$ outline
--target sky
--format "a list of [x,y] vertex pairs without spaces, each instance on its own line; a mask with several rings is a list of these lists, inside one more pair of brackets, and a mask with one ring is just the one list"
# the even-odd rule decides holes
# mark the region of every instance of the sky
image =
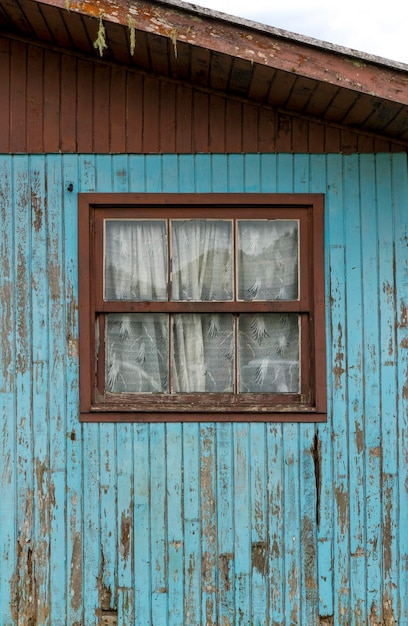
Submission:
[[408,64],[408,0],[341,0],[337,3],[333,0],[261,0],[193,0],[194,4],[266,24],[295,33],[354,49],[363,52]]

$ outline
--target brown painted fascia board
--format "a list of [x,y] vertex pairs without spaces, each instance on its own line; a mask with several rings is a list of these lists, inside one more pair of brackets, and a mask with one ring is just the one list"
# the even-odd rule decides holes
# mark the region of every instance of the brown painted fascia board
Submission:
[[[408,104],[408,66],[337,46],[291,34],[284,31],[174,0],[166,1],[138,0],[131,4],[126,0],[69,0],[69,10],[87,16],[102,17],[105,22],[113,22],[128,27],[130,17],[134,22],[136,29],[162,36],[169,37],[178,41],[290,73],[402,104]],[[66,0],[33,0],[39,4],[45,4],[66,10]]]

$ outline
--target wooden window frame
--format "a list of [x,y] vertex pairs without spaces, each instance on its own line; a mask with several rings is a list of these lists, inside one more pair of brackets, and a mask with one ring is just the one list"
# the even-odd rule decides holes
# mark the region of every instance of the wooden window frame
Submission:
[[[320,194],[247,194],[99,193],[87,193],[78,195],[79,275],[79,358],[80,420],[90,422],[244,421],[265,422],[322,422],[327,420],[326,397],[326,371],[324,239],[324,196]],[[238,219],[265,218],[269,211],[282,219],[295,219],[302,215],[299,262],[300,292],[298,300],[287,301],[279,300],[256,303],[256,309],[265,312],[293,312],[301,315],[301,394],[222,394],[214,393],[186,394],[120,394],[121,401],[101,389],[97,374],[95,328],[97,317],[110,312],[185,312],[189,313],[222,312],[242,313],[254,311],[254,303],[241,301],[220,303],[206,302],[105,302],[103,298],[103,244],[100,226],[104,218],[131,217],[212,217]],[[196,401],[206,397],[206,402]]]

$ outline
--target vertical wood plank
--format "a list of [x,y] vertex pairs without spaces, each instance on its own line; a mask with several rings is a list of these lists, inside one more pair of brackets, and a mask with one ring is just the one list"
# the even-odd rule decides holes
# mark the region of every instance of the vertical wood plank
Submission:
[[201,600],[201,536],[200,513],[200,432],[199,425],[194,423],[185,423],[183,427],[183,453],[185,482],[183,503],[184,507],[184,534],[185,548],[184,577],[185,581],[184,616],[186,626],[194,626],[202,623]]
[[146,191],[151,193],[156,192],[160,192],[162,188],[162,156],[156,155],[147,161],[145,171],[145,179]]
[[151,559],[150,518],[150,496],[149,455],[150,447],[149,424],[135,424],[133,429],[134,433],[134,465],[135,469],[134,478],[134,564],[135,580],[134,584],[135,604],[135,616],[142,623],[147,624],[151,623],[152,609],[152,582]]
[[127,76],[126,87],[126,151],[129,153],[137,153],[142,151],[143,127],[143,77],[135,73],[128,72]]
[[376,619],[381,610],[382,598],[382,588],[378,584],[378,580],[382,578],[381,563],[381,545],[382,541],[381,522],[382,511],[381,444],[381,425],[380,357],[381,359],[379,330],[380,322],[380,313],[378,305],[372,306],[380,300],[379,289],[378,260],[379,235],[378,231],[376,185],[374,155],[360,155],[361,184],[361,204],[362,208],[361,223],[363,268],[362,275],[364,287],[364,349],[363,353],[364,365],[364,406],[365,428],[364,445],[366,449],[365,462],[365,479],[366,521],[365,526],[367,597],[366,619]]
[[163,178],[162,188],[164,193],[179,192],[179,160],[178,155],[172,154],[165,154],[162,158],[162,180]]
[[274,154],[260,154],[261,182],[260,191],[265,193],[269,192],[270,193],[276,192],[278,187],[277,164],[277,156]]
[[[49,457],[50,481],[49,485],[50,495],[49,499],[50,511],[50,595],[51,603],[50,620],[51,624],[66,620],[65,594],[68,588],[65,563],[66,553],[66,543],[60,539],[66,536],[67,530],[65,511],[67,439],[66,412],[66,395],[61,393],[61,389],[67,389],[66,370],[67,365],[66,358],[65,310],[62,294],[65,273],[63,264],[64,254],[64,241],[62,193],[62,165],[59,155],[48,155],[46,162],[47,190],[46,235],[47,239],[48,309],[49,344],[50,348],[49,363]],[[62,588],[65,593],[61,593]]]
[[300,624],[313,624],[318,623],[318,617],[319,599],[317,569],[317,523],[319,508],[318,496],[319,497],[317,481],[321,479],[316,473],[315,454],[314,446],[318,445],[315,439],[315,434],[319,430],[310,424],[301,424],[299,428],[299,453],[300,457],[299,472],[300,506],[300,533],[301,587]]
[[167,496],[167,526],[168,562],[167,566],[168,576],[168,626],[184,626],[184,558],[185,553],[184,544],[183,495],[183,438],[182,434],[183,428],[182,424],[172,424],[166,425],[166,458]]
[[27,64],[27,152],[32,153],[42,153],[44,144],[43,139],[44,117],[43,109],[44,103],[44,92],[43,88],[44,78],[44,74],[43,70],[44,64],[44,51],[40,48],[32,46],[28,47]]
[[192,148],[194,152],[208,152],[209,140],[208,131],[209,133],[209,95],[198,91],[193,91],[192,115],[193,123],[193,127],[192,131],[193,135],[192,140]]
[[61,71],[60,67],[61,59],[60,55],[52,51],[44,50],[44,80],[43,95],[44,93],[43,113],[45,122],[43,128],[43,142],[42,151],[52,153],[58,152],[60,147],[60,112],[61,108],[60,97],[60,89]]
[[[332,476],[334,499],[334,597],[335,601],[334,618],[342,625],[349,624],[351,619],[349,590],[350,572],[349,554],[350,550],[350,519],[352,504],[349,499],[355,495],[350,493],[349,482],[348,429],[348,414],[345,405],[347,390],[345,348],[348,338],[346,324],[345,264],[343,208],[351,207],[353,217],[356,213],[355,209],[359,201],[357,187],[357,198],[352,195],[355,190],[354,182],[359,179],[354,176],[352,188],[344,190],[345,200],[343,198],[343,190],[339,183],[343,178],[343,164],[341,159],[333,155],[327,158],[327,191],[329,239],[330,312],[329,381],[332,397],[332,454],[334,459]],[[352,168],[352,164],[348,162],[347,170]]]
[[175,152],[176,140],[176,85],[172,83],[162,80],[164,81],[160,81],[160,115],[159,126],[160,152],[164,153]]
[[[88,502],[88,496],[91,492],[85,488],[86,498],[83,499],[84,482],[82,472],[82,458],[88,459],[86,448],[83,455],[82,427],[78,423],[78,400],[76,392],[78,383],[78,367],[77,270],[78,248],[77,238],[71,235],[77,232],[77,199],[75,191],[79,186],[78,159],[76,155],[65,155],[61,157],[62,175],[63,210],[64,288],[62,293],[64,304],[65,326],[66,339],[65,348],[66,368],[65,372],[67,388],[66,397],[67,404],[66,425],[67,432],[66,483],[66,521],[67,527],[66,550],[67,576],[69,583],[67,589],[66,606],[68,624],[78,622],[84,619],[84,608],[90,610],[85,621],[92,626],[95,615],[94,610],[97,605],[93,598],[94,578],[88,587],[89,595],[85,591],[85,580],[92,578],[85,573],[98,571],[93,566],[87,569],[83,559],[84,538],[82,534],[84,519],[83,501]],[[92,166],[87,166],[81,173],[81,181],[92,179]],[[89,486],[95,490],[94,482],[90,481]],[[94,544],[91,540],[89,546],[90,550]],[[89,558],[89,553],[85,552]]]
[[[259,116],[259,108],[245,102],[243,105],[242,136],[242,152],[253,152],[257,147]],[[272,149],[272,145],[270,145],[268,149]]]
[[227,152],[238,153],[242,151],[242,137],[243,115],[243,105],[240,101],[228,100],[226,102],[225,131]]
[[211,173],[211,159],[210,155],[200,154],[195,155],[195,191],[198,193],[203,192],[207,192],[212,189]]
[[211,156],[211,170],[212,192],[216,193],[219,192],[227,192],[228,176],[227,161],[225,155],[221,154],[215,154]]
[[26,110],[27,86],[27,47],[21,43],[13,41],[10,46],[10,114],[9,118],[10,128],[10,149],[12,153],[26,152],[26,129],[27,125]]
[[210,94],[209,99],[209,150],[214,153],[220,152],[224,152],[226,147],[226,99],[214,94]]
[[250,437],[250,457],[251,461],[250,468],[251,544],[251,618],[254,624],[267,624],[269,620],[269,599],[268,588],[269,566],[269,555],[271,548],[269,535],[268,514],[268,503],[266,459],[266,439],[265,434],[266,428],[265,424],[251,424],[249,433]]
[[114,66],[111,70],[110,82],[109,111],[110,137],[110,152],[115,153],[121,153],[125,152],[126,142],[126,88],[127,72],[122,68]]
[[1,427],[0,450],[0,489],[1,495],[0,518],[0,560],[1,564],[0,581],[0,623],[11,624],[16,615],[16,609],[11,582],[17,571],[17,561],[16,494],[17,478],[15,453],[17,433],[17,427],[15,405],[15,370],[16,354],[14,333],[16,300],[15,295],[14,270],[12,260],[14,256],[14,233],[15,225],[13,197],[12,162],[9,158],[0,157],[0,320],[2,331],[0,378],[0,413]]
[[202,620],[210,626],[217,624],[216,574],[218,562],[217,545],[216,541],[217,537],[216,514],[217,503],[216,498],[215,470],[216,464],[216,452],[215,425],[211,423],[201,424],[200,431],[200,510],[201,532],[201,579],[202,587],[201,602]]
[[179,181],[179,192],[193,192],[195,187],[194,165],[194,161],[191,155],[182,155],[178,155]]
[[159,82],[150,76],[145,76],[143,84],[143,151],[153,153],[159,152],[160,141],[159,134],[160,104]]
[[394,269],[396,265],[394,235],[394,218],[395,208],[393,204],[391,183],[392,179],[392,156],[384,154],[376,155],[376,164],[379,246],[378,250],[379,270],[380,350],[380,392],[381,414],[382,512],[382,559],[383,563],[382,604],[382,618],[385,623],[392,620],[396,621],[398,613],[398,595],[399,583],[398,560],[399,551],[398,540],[398,473],[397,454],[389,452],[396,449],[398,438],[398,421],[394,418],[398,414],[397,393],[396,362],[398,358],[396,289]]
[[166,624],[168,613],[167,561],[167,534],[166,511],[167,502],[166,485],[166,451],[165,424],[151,424],[150,429],[150,504],[151,561],[152,595],[152,624]]
[[77,59],[77,66],[77,150],[81,153],[88,153],[92,152],[93,142],[93,130],[95,121],[93,116],[94,112],[93,97],[93,66],[92,62],[82,59]]
[[192,149],[192,88],[182,85],[177,85],[176,98],[177,98],[176,105],[176,151],[179,153],[189,153]]
[[284,458],[283,471],[284,493],[284,510],[285,514],[284,529],[284,541],[285,551],[282,566],[285,578],[285,613],[289,616],[292,623],[300,623],[301,615],[301,568],[300,559],[301,533],[299,503],[300,503],[299,464],[299,424],[283,424],[283,452]]
[[61,78],[60,87],[61,91],[60,108],[60,148],[62,152],[75,152],[77,148],[77,106],[76,91],[75,87],[77,82],[77,74],[76,59],[73,57],[62,55],[60,68],[61,74]]
[[[397,331],[398,358],[397,363],[398,432],[398,461],[399,495],[398,522],[400,531],[399,538],[399,571],[400,589],[408,589],[408,573],[403,556],[408,554],[408,538],[402,530],[408,527],[408,494],[407,490],[408,478],[408,465],[406,461],[408,457],[408,444],[407,440],[408,424],[407,400],[408,358],[407,348],[408,344],[408,313],[407,305],[408,279],[407,255],[408,225],[406,202],[408,188],[406,155],[392,155],[392,183],[393,203],[395,214],[394,228],[395,246],[395,259],[405,259],[405,263],[400,262],[396,264],[395,271],[396,293]],[[408,621],[408,596],[402,592],[399,599],[400,607],[399,622]]]
[[244,186],[244,192],[257,192],[260,188],[260,179],[261,175],[260,164],[260,154],[250,154],[245,156]]
[[244,155],[227,155],[228,175],[228,180],[227,180],[229,192],[242,192],[244,188],[244,167],[245,163],[244,159]]
[[235,522],[234,526],[235,576],[235,606],[236,624],[240,626],[251,622],[251,566],[252,562],[251,547],[250,477],[249,425],[245,423],[241,424],[235,423],[233,427],[233,444],[234,458],[233,462],[234,472],[234,516]]
[[[316,487],[319,491],[317,518],[318,564],[319,616],[333,616],[334,612],[334,570],[333,535],[335,523],[333,517],[333,479],[332,430],[333,415],[332,398],[332,368],[330,367],[327,372],[328,380],[328,423],[320,424],[316,430],[317,438],[315,442],[315,459],[319,475]],[[310,160],[310,192],[318,193],[327,188],[326,175],[326,155],[311,155]],[[326,302],[331,300],[333,296],[332,285],[330,277],[331,273],[327,251],[330,235],[330,197],[326,199],[325,214],[326,258]],[[332,363],[332,355],[331,351],[332,337],[331,310],[326,310],[326,335],[328,363]],[[341,174],[337,167],[337,175]]]
[[0,152],[7,153],[10,147],[10,65],[10,41],[3,37],[0,41],[0,83],[2,86],[0,93],[0,109],[2,112],[3,123],[0,124]]
[[50,605],[48,560],[50,529],[50,495],[54,488],[50,485],[49,462],[49,413],[48,409],[49,397],[48,376],[49,354],[49,346],[47,270],[46,230],[45,179],[44,158],[32,156],[30,160],[31,237],[32,243],[31,257],[32,285],[31,297],[32,351],[32,368],[33,380],[31,409],[34,465],[34,488],[36,496],[34,511],[34,523],[36,538],[34,558],[35,583],[37,599],[36,614],[38,620],[48,626]]
[[109,109],[110,81],[110,67],[102,65],[95,65],[93,69],[94,78],[93,89],[93,151],[96,153],[105,153],[109,152],[110,146],[110,124]]
[[235,620],[234,601],[235,558],[234,551],[234,507],[233,458],[233,439],[232,435],[233,427],[231,423],[220,424],[216,426],[217,446],[217,513],[218,577],[218,587],[219,591],[218,608],[218,624],[233,624]]
[[284,624],[285,608],[285,584],[283,568],[283,563],[285,551],[284,538],[284,529],[285,511],[284,498],[285,486],[283,480],[283,465],[284,461],[282,424],[267,425],[267,460],[268,482],[268,516],[270,549],[269,558],[269,587],[268,591],[269,597],[269,620],[272,625]]
[[16,393],[17,437],[15,450],[17,479],[16,490],[16,527],[17,537],[16,554],[17,558],[16,569],[12,582],[13,604],[13,620],[36,620],[36,587],[31,575],[35,550],[34,505],[34,456],[32,436],[32,411],[31,407],[32,371],[31,367],[32,359],[31,264],[31,217],[29,177],[29,160],[27,156],[16,156],[14,160],[13,177],[15,221],[14,276],[16,288],[16,326],[18,330],[16,334]]
[[375,223],[375,213],[372,207],[365,207],[361,193],[361,182],[360,161],[354,157],[350,157],[346,162],[347,181],[345,187],[345,226],[347,234],[347,256],[345,281],[347,290],[346,299],[346,312],[347,326],[342,326],[346,339],[346,347],[347,361],[342,362],[340,349],[336,352],[337,366],[349,372],[347,379],[348,387],[348,400],[349,434],[348,443],[350,467],[354,467],[349,479],[350,491],[349,495],[350,511],[350,571],[351,609],[354,613],[354,620],[359,614],[364,620],[367,610],[364,579],[367,577],[365,548],[366,536],[365,464],[366,460],[365,439],[366,434],[365,419],[364,368],[368,357],[365,348],[365,335],[368,324],[364,315],[364,293],[362,289],[364,269],[362,243],[362,217],[365,211],[372,212],[372,218]]
[[129,158],[129,191],[137,191],[142,192],[146,190],[146,167],[145,158],[141,155],[130,155]]
[[118,544],[117,548],[118,554],[117,569],[118,601],[117,599],[118,619],[119,623],[128,624],[133,624],[135,619],[134,600],[134,493],[133,489],[134,481],[134,472],[133,429],[131,425],[121,424],[117,428],[117,448],[118,452],[117,465],[117,508]]

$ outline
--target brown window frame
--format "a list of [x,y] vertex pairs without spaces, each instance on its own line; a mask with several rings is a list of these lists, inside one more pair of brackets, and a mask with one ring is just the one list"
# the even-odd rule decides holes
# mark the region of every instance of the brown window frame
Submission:
[[[103,193],[88,193],[78,195],[79,275],[79,360],[80,420],[91,422],[235,421],[274,422],[321,422],[327,420],[326,393],[325,290],[324,253],[324,196],[320,194],[285,194],[249,193],[245,194]],[[254,302],[164,302],[103,301],[103,229],[101,225],[104,218],[131,217],[195,217],[266,218],[273,213],[274,218],[296,219],[301,215],[300,255],[299,259],[300,285],[299,300],[282,300]],[[119,394],[110,394],[103,389],[104,376],[97,374],[97,360],[99,360],[99,371],[103,370],[104,354],[96,355],[95,329],[97,321],[110,312],[185,312],[189,313],[218,312],[241,313],[255,310],[265,312],[294,312],[301,315],[301,394],[222,394],[216,393],[184,394]]]

